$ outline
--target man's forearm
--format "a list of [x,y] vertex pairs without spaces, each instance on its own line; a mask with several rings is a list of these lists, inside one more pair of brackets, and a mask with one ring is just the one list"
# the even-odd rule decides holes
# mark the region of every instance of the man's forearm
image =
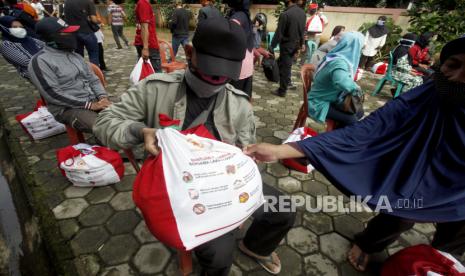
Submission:
[[300,149],[297,143],[287,143],[289,144],[277,145],[275,148],[275,153],[278,159],[299,158],[305,157],[305,155]]
[[148,23],[142,23],[141,26],[141,34],[142,38],[143,48],[148,49],[149,47],[149,36]]

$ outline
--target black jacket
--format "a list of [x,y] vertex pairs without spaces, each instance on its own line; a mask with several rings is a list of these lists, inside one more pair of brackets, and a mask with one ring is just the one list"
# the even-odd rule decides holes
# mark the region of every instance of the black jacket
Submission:
[[176,8],[173,13],[171,23],[170,29],[174,36],[188,35],[189,31],[189,23],[190,15],[189,11],[184,8]]
[[271,43],[271,48],[274,49],[279,42],[280,48],[286,48],[292,51],[296,50],[302,46],[304,42],[304,34],[306,22],[306,16],[304,10],[297,5],[294,4],[286,9],[280,16],[277,29],[276,28],[275,34]]

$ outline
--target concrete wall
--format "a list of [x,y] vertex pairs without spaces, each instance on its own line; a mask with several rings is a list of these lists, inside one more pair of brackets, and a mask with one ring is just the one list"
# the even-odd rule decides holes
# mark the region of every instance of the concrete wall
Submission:
[[[329,27],[324,31],[322,39],[327,39],[335,26],[340,25],[346,26],[346,30],[357,30],[364,22],[375,22],[379,16],[384,15],[393,18],[395,23],[401,26],[404,31],[408,28],[409,24],[405,9],[370,8],[338,7],[326,7],[325,13],[330,22]],[[251,16],[254,17],[259,12],[266,13],[268,20],[268,31],[275,31],[277,24],[277,19],[273,14],[276,7],[275,5],[252,5],[251,10]],[[191,11],[194,15],[190,25],[194,28],[196,24],[196,20],[200,4],[191,4],[190,7]],[[101,13],[106,15],[105,6],[101,5],[97,8]],[[157,23],[162,24],[163,19],[157,18]],[[156,15],[160,15],[160,13],[156,11]]]

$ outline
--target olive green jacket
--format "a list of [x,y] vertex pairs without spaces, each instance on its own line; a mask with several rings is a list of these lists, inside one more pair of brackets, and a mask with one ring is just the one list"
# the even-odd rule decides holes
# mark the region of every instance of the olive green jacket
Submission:
[[[138,85],[131,88],[121,96],[121,101],[112,105],[99,113],[93,131],[96,136],[102,143],[111,148],[118,149],[131,148],[143,142],[143,137],[140,130],[145,127],[160,129],[159,114],[166,114],[174,120],[180,120],[180,127],[184,122],[187,102],[185,82],[183,82],[184,71],[178,71],[169,74],[154,74],[141,81]],[[255,135],[255,126],[252,108],[245,93],[236,89],[228,84],[225,88],[225,93],[219,94],[213,109],[214,124],[223,142],[241,147],[256,142]]]

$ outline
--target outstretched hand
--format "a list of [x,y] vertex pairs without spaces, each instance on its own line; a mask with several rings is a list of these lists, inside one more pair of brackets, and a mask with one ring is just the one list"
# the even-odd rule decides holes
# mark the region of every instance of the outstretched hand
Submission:
[[243,153],[251,157],[255,160],[261,162],[274,162],[278,160],[278,157],[275,150],[276,146],[271,144],[266,143],[263,143],[259,144],[252,144],[245,147],[244,146]]

